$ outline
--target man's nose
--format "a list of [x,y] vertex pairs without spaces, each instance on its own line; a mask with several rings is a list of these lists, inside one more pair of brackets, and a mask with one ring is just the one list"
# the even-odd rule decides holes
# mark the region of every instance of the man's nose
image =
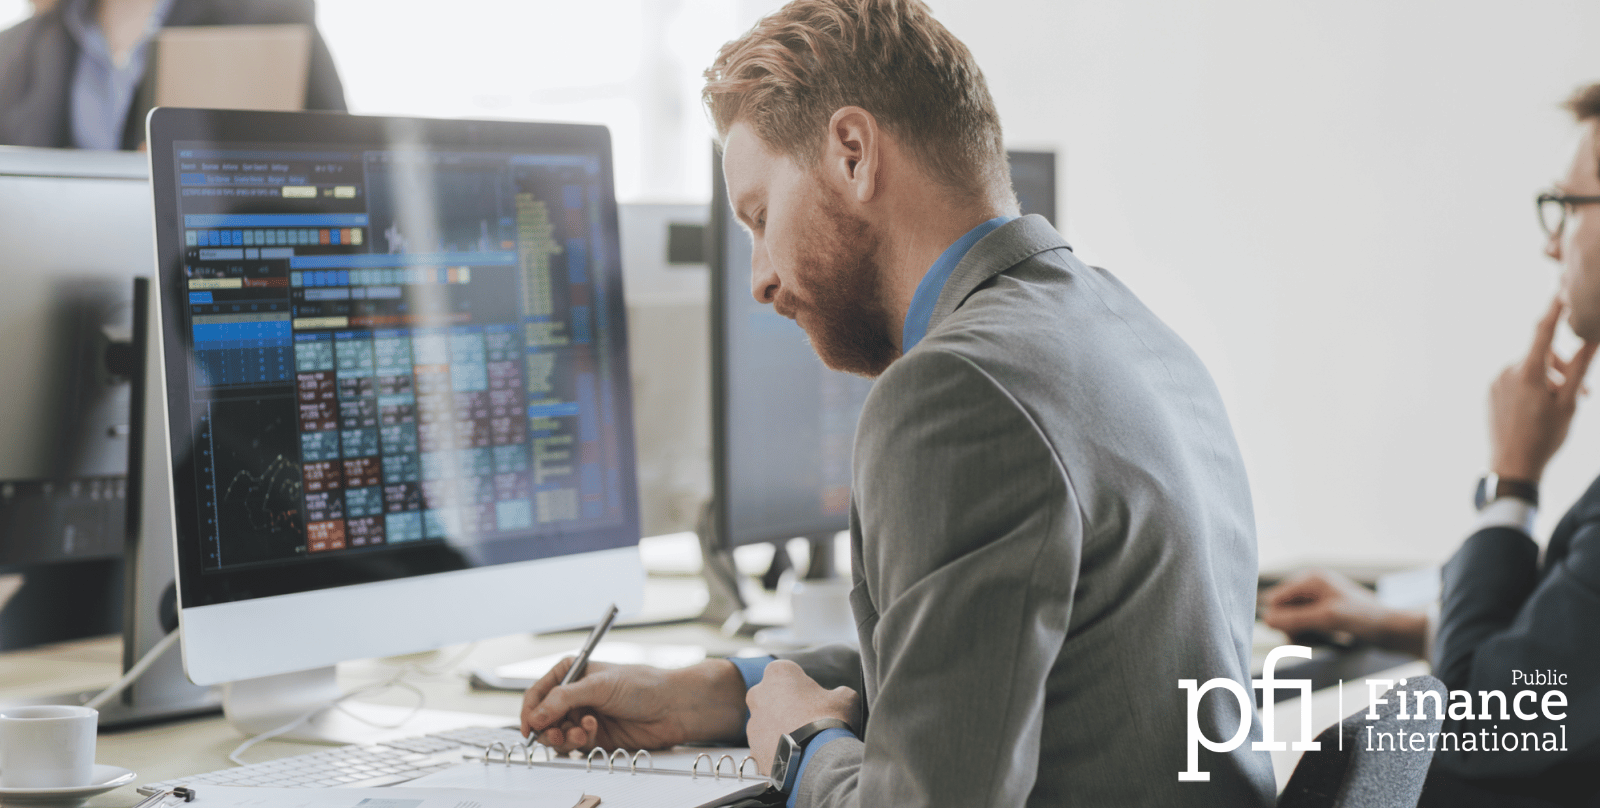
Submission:
[[752,295],[758,303],[771,305],[775,300],[780,286],[779,278],[758,250],[752,257],[751,278],[751,287]]
[[1545,254],[1552,259],[1556,261],[1562,261],[1562,249],[1561,242],[1564,228],[1556,231],[1548,235],[1544,250]]

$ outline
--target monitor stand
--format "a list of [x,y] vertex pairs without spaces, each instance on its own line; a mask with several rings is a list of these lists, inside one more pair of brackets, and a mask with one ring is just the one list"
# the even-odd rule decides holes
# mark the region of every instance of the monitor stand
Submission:
[[[773,647],[799,647],[837,641],[854,642],[854,622],[849,616],[848,595],[850,582],[837,574],[834,532],[807,537],[810,552],[806,571],[794,582],[802,597],[795,599],[791,591],[791,616],[797,606],[808,613],[797,621],[791,617],[791,626],[772,626],[749,622],[747,612],[748,605],[738,589],[742,578],[735,566],[731,549],[716,533],[712,505],[708,503],[702,510],[696,532],[702,549],[702,574],[708,589],[708,602],[697,621],[719,626],[725,635],[753,637],[760,643]],[[770,589],[776,588],[779,577],[793,565],[781,541],[776,544],[772,565],[763,577],[763,585]]]
[[223,710],[231,724],[249,738],[281,729],[309,713],[313,715],[288,729],[273,733],[276,739],[329,744],[368,744],[469,727],[506,727],[515,723],[514,717],[386,705],[348,700],[336,706],[327,706],[342,697],[333,666],[305,671],[239,681],[224,686]]
[[746,626],[745,615],[747,604],[739,589],[740,576],[735,565],[731,547],[718,536],[712,502],[707,502],[702,506],[696,530],[702,557],[702,576],[707,586],[708,598],[706,605],[696,621],[721,627],[726,634],[733,636]]

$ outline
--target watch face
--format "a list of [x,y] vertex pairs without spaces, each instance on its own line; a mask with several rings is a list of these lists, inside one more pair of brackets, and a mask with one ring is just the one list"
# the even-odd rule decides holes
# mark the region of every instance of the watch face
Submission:
[[770,778],[773,788],[786,793],[792,785],[790,768],[792,763],[796,763],[800,753],[800,747],[789,734],[781,735],[771,770]]

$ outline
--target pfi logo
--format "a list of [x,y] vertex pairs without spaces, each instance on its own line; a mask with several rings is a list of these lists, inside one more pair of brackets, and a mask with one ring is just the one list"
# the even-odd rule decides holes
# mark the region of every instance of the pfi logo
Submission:
[[[1186,782],[1209,782],[1210,773],[1198,770],[1199,745],[1216,752],[1225,753],[1236,750],[1248,736],[1255,711],[1252,696],[1241,683],[1229,678],[1214,678],[1200,685],[1193,679],[1178,680],[1179,687],[1187,692],[1187,768],[1179,773],[1178,780]],[[1281,658],[1291,656],[1310,660],[1312,656],[1311,648],[1293,645],[1275,648],[1267,656],[1261,678],[1252,681],[1253,688],[1263,690],[1262,724],[1263,740],[1252,743],[1252,749],[1258,751],[1283,751],[1288,748],[1283,741],[1275,741],[1273,709],[1276,689],[1298,689],[1301,702],[1301,739],[1291,744],[1294,751],[1318,751],[1321,744],[1312,741],[1311,683],[1309,679],[1278,680],[1275,676],[1275,666]],[[1233,694],[1239,705],[1239,725],[1231,738],[1224,742],[1215,742],[1205,736],[1199,725],[1198,714],[1202,698],[1209,692],[1219,687]]]

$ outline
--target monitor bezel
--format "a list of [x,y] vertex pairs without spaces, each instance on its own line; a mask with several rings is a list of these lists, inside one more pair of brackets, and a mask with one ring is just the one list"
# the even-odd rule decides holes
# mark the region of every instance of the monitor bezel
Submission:
[[[392,554],[407,558],[404,574],[372,576],[350,559],[319,559],[311,580],[274,587],[265,571],[250,580],[248,572],[236,574],[248,596],[217,595],[211,582],[202,583],[200,533],[195,471],[190,455],[193,415],[189,406],[191,336],[183,332],[182,294],[183,230],[177,204],[174,144],[187,141],[262,144],[402,144],[441,150],[455,149],[533,153],[550,150],[581,151],[599,157],[602,194],[601,226],[613,238],[618,231],[609,130],[598,125],[427,119],[306,112],[288,113],[156,108],[148,117],[150,172],[154,201],[159,305],[168,447],[171,459],[180,610],[316,593],[356,585],[401,581],[461,570],[444,547],[431,546]],[[637,548],[640,524],[625,312],[619,249],[607,250],[604,289],[612,340],[610,381],[612,385],[622,489],[623,517],[619,525],[581,531],[597,548],[587,553],[548,554],[545,559]],[[538,562],[540,556],[524,561],[467,568],[484,569]]]

